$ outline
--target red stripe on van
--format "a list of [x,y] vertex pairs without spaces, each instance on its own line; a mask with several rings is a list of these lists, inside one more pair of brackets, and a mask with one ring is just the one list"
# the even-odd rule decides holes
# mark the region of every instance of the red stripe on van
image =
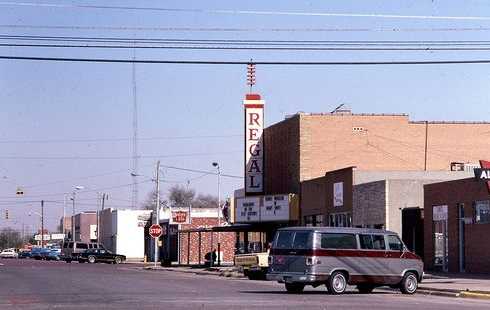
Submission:
[[370,250],[359,250],[337,249],[295,249],[297,250],[289,249],[271,249],[270,255],[282,255],[305,256],[326,256],[349,257],[358,257],[381,258],[390,258],[413,259],[421,259],[416,254],[409,252],[404,252],[403,254],[399,251]]

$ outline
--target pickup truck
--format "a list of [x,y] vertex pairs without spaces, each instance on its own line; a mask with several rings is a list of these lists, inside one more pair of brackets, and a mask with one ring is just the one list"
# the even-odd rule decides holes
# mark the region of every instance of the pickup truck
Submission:
[[240,267],[243,271],[244,275],[248,277],[251,280],[265,280],[269,265],[268,266],[268,261],[269,251],[265,252],[245,254],[237,254],[234,258],[235,262],[235,266]]

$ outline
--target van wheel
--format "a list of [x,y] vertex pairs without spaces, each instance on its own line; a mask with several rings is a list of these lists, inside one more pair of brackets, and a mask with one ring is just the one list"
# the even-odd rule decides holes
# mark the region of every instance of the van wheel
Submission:
[[374,286],[370,284],[361,284],[357,285],[357,288],[361,294],[368,294],[373,292]]
[[326,284],[328,292],[331,294],[341,294],[345,292],[347,285],[347,280],[346,275],[342,272],[338,271],[334,271],[330,276]]
[[288,293],[299,293],[303,292],[305,285],[300,283],[285,283],[285,287]]
[[119,257],[115,257],[114,262],[114,264],[120,264],[121,262],[121,258]]
[[71,259],[66,259],[66,263],[71,263]]
[[416,274],[412,272],[406,272],[400,284],[400,289],[403,294],[414,294],[416,291],[418,287],[418,280]]
[[95,257],[91,255],[91,256],[88,257],[88,262],[92,264],[96,262],[96,261]]

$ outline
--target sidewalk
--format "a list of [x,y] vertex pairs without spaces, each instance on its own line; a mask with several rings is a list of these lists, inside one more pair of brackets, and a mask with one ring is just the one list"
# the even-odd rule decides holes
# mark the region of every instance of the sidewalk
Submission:
[[155,268],[153,264],[149,264],[145,266],[144,265],[143,269],[148,270],[161,270],[178,272],[195,274],[200,275],[209,275],[238,278],[245,278],[244,273],[239,272],[237,267],[233,266],[211,267],[191,266],[180,266],[166,267],[162,267],[158,265]]
[[450,296],[475,298],[490,299],[490,275],[451,274],[426,274],[423,281],[419,286],[419,290],[421,293]]

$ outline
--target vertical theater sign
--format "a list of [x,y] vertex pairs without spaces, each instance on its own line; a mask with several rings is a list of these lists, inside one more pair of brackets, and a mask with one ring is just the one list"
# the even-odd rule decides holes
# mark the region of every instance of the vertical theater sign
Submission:
[[258,94],[247,94],[244,103],[245,127],[245,191],[246,195],[252,194],[262,194],[264,190],[263,181],[264,156],[263,149],[264,110],[264,102]]

